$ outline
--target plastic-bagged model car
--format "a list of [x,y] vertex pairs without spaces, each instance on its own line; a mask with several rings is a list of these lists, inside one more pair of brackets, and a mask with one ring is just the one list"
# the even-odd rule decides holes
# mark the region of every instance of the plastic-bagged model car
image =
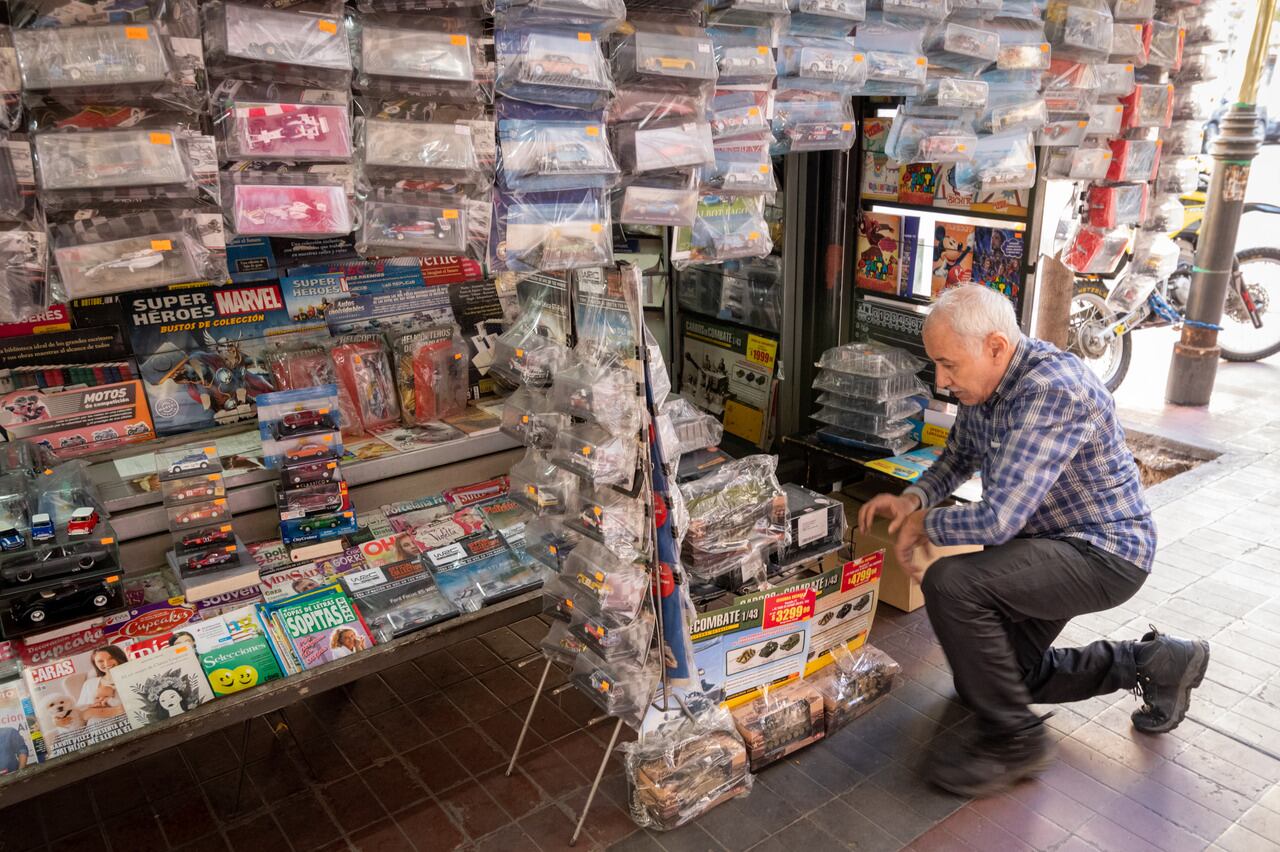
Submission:
[[349,106],[344,101],[337,103],[256,102],[238,100],[227,104],[227,127],[224,137],[225,157],[234,160],[342,161],[350,159],[352,152]]
[[225,79],[244,79],[341,89],[350,89],[352,65],[346,29],[342,18],[268,8],[258,5],[214,1],[203,5],[206,61],[211,73]]
[[425,96],[433,95],[472,100],[482,99],[484,94],[479,73],[484,58],[473,34],[462,30],[440,31],[392,24],[379,19],[377,23],[365,22],[360,26],[357,85],[364,89],[382,89]]
[[518,100],[584,109],[602,108],[614,91],[614,85],[598,42],[589,32],[542,28],[534,30],[499,30],[494,39],[498,60],[498,73],[495,85],[498,92]]
[[245,236],[338,236],[350,233],[354,224],[346,189],[341,183],[287,184],[269,182],[246,172],[235,176],[240,181],[228,180],[223,192],[229,202],[223,208],[229,212],[231,229]]
[[[109,294],[156,286],[205,280],[224,280],[226,275],[224,258],[215,255],[200,239],[200,222],[187,211],[169,211],[157,210],[126,220],[116,217],[103,217],[50,227],[53,255],[62,281],[70,296],[78,298]],[[140,233],[131,225],[145,222]]]
[[45,203],[71,204],[81,200],[108,199],[146,189],[158,197],[193,198],[197,195],[196,179],[183,141],[177,129],[164,130],[116,130],[92,132],[70,132],[50,131],[33,134],[34,150],[40,189]]
[[565,429],[556,436],[548,458],[555,464],[575,474],[593,486],[612,485],[625,489],[632,488],[638,456],[638,437],[630,434],[615,436],[606,429],[594,423],[584,423]]
[[674,91],[709,94],[718,74],[711,40],[705,37],[681,35],[641,30],[621,41],[613,51],[613,77],[619,86],[635,85]]
[[357,242],[361,251],[373,254],[452,255],[465,254],[468,240],[466,208],[444,204],[414,203],[414,197],[405,195],[396,200],[366,199],[362,204],[361,226]]
[[807,679],[823,698],[826,732],[830,733],[869,711],[883,697],[891,690],[900,671],[899,665],[885,653],[868,644],[854,651],[849,651],[842,645],[837,645],[832,652],[832,662]]

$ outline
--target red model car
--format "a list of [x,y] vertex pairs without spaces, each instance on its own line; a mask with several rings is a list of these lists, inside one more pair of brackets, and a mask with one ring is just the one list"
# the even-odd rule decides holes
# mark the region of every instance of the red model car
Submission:
[[215,550],[190,558],[185,565],[185,570],[193,572],[211,569],[228,564],[236,560],[235,553],[222,550]]
[[201,530],[195,531],[186,535],[181,539],[181,543],[184,548],[193,548],[230,543],[234,540],[234,532],[230,529],[208,528]]
[[207,499],[216,496],[216,489],[212,484],[204,483],[200,483],[182,489],[176,492],[172,498],[176,501],[186,501],[194,499]]
[[330,455],[330,449],[320,444],[312,443],[304,443],[286,452],[285,457],[286,462],[291,463],[316,459],[324,458]]
[[180,513],[175,519],[177,525],[188,526],[197,522],[217,520],[223,516],[224,512],[219,506],[210,505],[197,507]]
[[291,435],[323,427],[332,428],[332,422],[326,413],[309,409],[288,413],[280,419],[277,431],[280,436]]
[[74,510],[67,524],[67,532],[68,536],[77,535],[86,535],[92,532],[100,520],[95,509],[88,507],[81,507]]
[[295,486],[321,482],[329,482],[334,480],[337,472],[336,464],[332,462],[310,462],[286,469],[286,476],[289,484]]

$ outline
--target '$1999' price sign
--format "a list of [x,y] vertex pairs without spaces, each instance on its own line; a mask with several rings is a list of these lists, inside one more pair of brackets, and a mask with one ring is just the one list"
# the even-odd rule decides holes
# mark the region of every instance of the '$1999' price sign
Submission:
[[770,597],[765,600],[762,624],[763,630],[792,624],[810,619],[814,615],[816,603],[816,592],[812,589],[803,589]]

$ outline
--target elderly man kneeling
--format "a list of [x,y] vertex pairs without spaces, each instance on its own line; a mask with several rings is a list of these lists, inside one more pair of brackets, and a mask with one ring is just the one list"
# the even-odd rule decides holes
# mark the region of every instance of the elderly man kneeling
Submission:
[[[1164,733],[1179,725],[1208,665],[1208,643],[1172,638],[1153,629],[1137,641],[1097,641],[1081,648],[1053,648],[1052,643],[1072,617],[1115,607],[1135,595],[1152,569],[1157,533],[1108,391],[1081,361],[1047,343],[1022,336],[1009,300],[987,287],[967,285],[943,293],[924,325],[924,344],[937,369],[937,387],[951,391],[960,403],[957,419],[938,462],[900,496],[881,493],[863,507],[859,520],[864,531],[877,515],[889,518],[900,562],[907,566],[918,546],[979,544],[984,551],[941,559],[924,572],[922,582],[928,616],[950,664],[959,698],[974,712],[975,731],[933,757],[929,779],[942,788],[962,795],[988,796],[1040,771],[1053,759],[1043,722],[1028,705],[1077,701],[1123,689],[1140,689],[1144,704],[1131,715],[1135,728],[1146,733]],[[976,471],[982,471],[983,500],[967,505],[931,509]]]

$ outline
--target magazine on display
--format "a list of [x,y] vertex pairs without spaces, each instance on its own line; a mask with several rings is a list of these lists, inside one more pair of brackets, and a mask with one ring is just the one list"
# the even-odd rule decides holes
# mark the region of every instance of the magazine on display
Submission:
[[38,750],[41,746],[38,724],[26,685],[22,678],[15,675],[0,677],[0,775],[16,773],[37,763],[39,759]]
[[287,643],[287,650],[295,656],[301,669],[310,669],[345,657],[373,646],[374,642],[363,619],[355,609],[351,601],[338,585],[332,585],[275,603],[262,604],[259,611],[264,621],[271,621],[279,632],[272,635]]
[[180,642],[150,654],[128,661],[113,672],[117,692],[128,717],[129,724],[135,729],[183,714],[214,698],[193,643]]

